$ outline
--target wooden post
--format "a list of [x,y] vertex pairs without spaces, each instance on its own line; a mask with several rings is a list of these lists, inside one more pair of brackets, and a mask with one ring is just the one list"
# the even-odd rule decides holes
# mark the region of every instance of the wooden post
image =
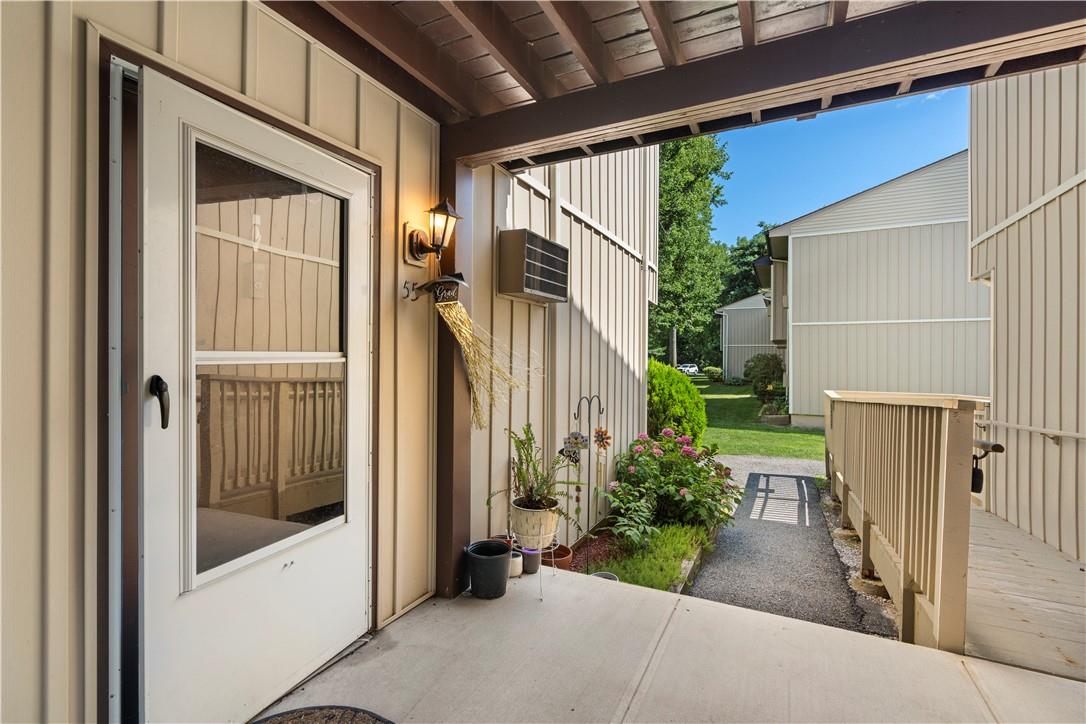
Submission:
[[939,518],[937,528],[934,637],[938,648],[957,653],[964,652],[966,599],[969,549],[971,458],[973,435],[973,416],[972,403],[966,403],[970,409],[948,409],[943,411],[944,420],[938,491],[939,501]]

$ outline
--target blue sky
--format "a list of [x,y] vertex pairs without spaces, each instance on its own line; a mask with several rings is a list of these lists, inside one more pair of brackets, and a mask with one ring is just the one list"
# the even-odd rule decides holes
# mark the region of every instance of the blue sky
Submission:
[[715,209],[713,239],[731,244],[736,237],[756,234],[758,222],[782,223],[961,150],[968,145],[968,89],[963,87],[821,114],[807,121],[790,120],[718,134],[718,140],[726,142],[730,158],[726,168],[733,176],[725,185],[726,205]]

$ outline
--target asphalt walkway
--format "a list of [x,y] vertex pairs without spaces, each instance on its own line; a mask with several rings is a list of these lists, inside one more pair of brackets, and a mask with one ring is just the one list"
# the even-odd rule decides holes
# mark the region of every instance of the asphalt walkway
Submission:
[[848,572],[837,553],[824,518],[814,477],[824,471],[821,462],[795,459],[730,456],[719,458],[732,467],[734,480],[745,482],[745,494],[732,525],[719,531],[715,548],[707,556],[689,595],[728,604],[850,630],[883,635],[894,635],[893,624],[861,600],[847,582]]

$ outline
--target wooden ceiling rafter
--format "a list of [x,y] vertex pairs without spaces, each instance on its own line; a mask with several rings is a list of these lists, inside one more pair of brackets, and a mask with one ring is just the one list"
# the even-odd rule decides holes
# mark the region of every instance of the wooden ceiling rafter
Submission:
[[571,50],[594,84],[598,86],[621,80],[624,76],[611,53],[597,31],[593,22],[584,8],[580,3],[549,0],[539,0],[538,5],[560,35],[565,39]]
[[830,25],[839,25],[847,21],[849,3],[848,0],[832,0],[831,7],[829,15]]
[[373,1],[318,0],[318,5],[357,35],[375,47],[462,114],[469,116],[478,116],[503,110],[505,106],[496,98],[477,85],[473,79],[464,76],[422,32],[388,3]]
[[673,23],[666,3],[659,0],[639,0],[639,8],[647,24],[650,34],[665,68],[680,66],[687,62],[686,58]]
[[441,0],[441,4],[458,23],[482,45],[534,100],[539,101],[561,95],[566,91],[564,87],[533,51],[524,38],[496,2],[473,2],[461,0]]
[[743,48],[749,48],[755,46],[757,42],[757,36],[755,19],[754,14],[753,0],[738,0],[738,11]]

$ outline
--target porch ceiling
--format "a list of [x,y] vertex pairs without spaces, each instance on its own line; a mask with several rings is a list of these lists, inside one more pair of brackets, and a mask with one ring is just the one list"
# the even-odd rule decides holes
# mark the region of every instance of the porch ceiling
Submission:
[[912,0],[775,0],[566,2],[561,0],[361,2],[318,0],[319,7],[366,44],[377,48],[440,100],[444,156],[472,165],[496,162],[517,169],[693,135],[789,118],[1078,61],[1086,48],[1086,11],[1080,2],[916,2]]

